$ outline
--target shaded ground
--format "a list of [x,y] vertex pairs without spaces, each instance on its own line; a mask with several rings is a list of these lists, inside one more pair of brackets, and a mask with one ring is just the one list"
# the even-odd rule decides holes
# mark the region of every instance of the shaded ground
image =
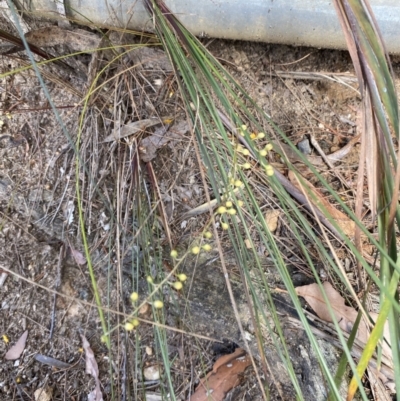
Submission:
[[[0,330],[14,343],[25,329],[29,331],[26,349],[18,361],[4,361],[0,367],[0,396],[2,400],[33,399],[35,390],[47,387],[52,388],[54,400],[85,400],[94,387],[94,380],[85,373],[81,333],[89,340],[100,368],[100,378],[104,399],[160,399],[168,393],[166,378],[152,380],[143,376],[149,366],[160,366],[159,332],[149,324],[141,324],[137,330],[129,333],[118,326],[124,323],[122,315],[105,312],[112,331],[110,352],[101,341],[102,330],[94,300],[94,294],[84,257],[83,241],[78,225],[76,185],[76,160],[71,145],[53,114],[34,73],[29,70],[0,79],[0,104],[2,125],[0,135],[0,270],[12,270],[16,275],[9,275],[0,289]],[[157,54],[135,67],[135,56],[126,57],[110,68],[102,81],[105,86],[88,104],[84,121],[79,121],[83,109],[80,94],[86,93],[88,84],[72,74],[49,66],[45,84],[74,143],[81,124],[81,168],[79,172],[80,195],[84,200],[84,216],[97,284],[103,305],[119,313],[130,313],[133,308],[130,299],[131,291],[138,291],[142,300],[153,288],[146,280],[146,276],[160,277],[145,249],[150,248],[164,257],[165,275],[169,272],[169,250],[164,222],[153,216],[154,224],[146,243],[136,235],[143,219],[152,215],[147,208],[151,183],[155,176],[174,244],[180,249],[204,226],[207,217],[183,218],[185,212],[205,202],[196,155],[187,129],[179,129],[169,142],[157,150],[151,164],[140,163],[136,145],[143,138],[152,134],[156,128],[141,131],[125,140],[104,142],[114,129],[133,121],[172,115],[178,123],[184,121],[175,80],[162,55]],[[296,144],[312,134],[327,154],[337,151],[356,135],[358,98],[355,90],[314,73],[348,74],[347,85],[355,81],[347,52],[212,40],[208,47]],[[183,296],[168,286],[160,290],[166,304],[162,313],[143,305],[138,317],[168,325],[166,344],[177,399],[184,400],[216,358],[211,341],[193,335],[243,344],[231,307],[217,255],[212,253],[205,259],[186,260],[182,271],[189,277]],[[303,331],[288,326],[289,352],[305,395],[323,400],[326,391],[316,361]],[[294,399],[293,390],[276,354],[266,340],[266,355],[275,377],[265,376],[256,357],[261,379],[265,381],[273,399]],[[237,266],[232,258],[229,268],[242,321],[251,347],[257,353],[256,342]],[[241,387],[234,390],[229,399],[261,400],[254,375],[248,372]],[[357,144],[338,168],[351,186],[357,163]],[[301,284],[307,283],[310,275],[304,262],[288,254],[294,280]],[[19,67],[21,54],[0,57],[0,75]],[[283,286],[266,256],[265,269],[271,288]],[[71,364],[68,368],[46,365],[36,360],[37,353]],[[275,234],[290,247],[290,235],[285,229],[283,221]],[[326,351],[333,366],[337,356],[335,348],[326,343]],[[291,315],[288,299],[282,297],[282,317]],[[90,57],[76,57],[79,68],[87,68]],[[0,344],[0,356],[11,346],[3,340]],[[335,179],[333,172],[326,168],[322,172],[331,181]],[[69,297],[56,296],[49,290],[55,290]],[[349,280],[355,280],[353,269],[349,269]],[[338,189],[345,198],[348,192],[338,185]],[[105,56],[96,69],[108,62]],[[63,53],[65,47],[52,49]],[[64,83],[57,82],[56,74]]]

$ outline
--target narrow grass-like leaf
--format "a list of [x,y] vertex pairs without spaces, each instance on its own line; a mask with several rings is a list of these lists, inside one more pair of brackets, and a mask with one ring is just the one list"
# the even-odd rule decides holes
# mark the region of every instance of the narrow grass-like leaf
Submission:
[[[363,352],[362,356],[357,367],[357,371],[358,377],[362,377],[375,350],[378,344],[381,339],[385,323],[392,308],[392,303],[390,299],[386,298],[381,307],[380,313],[373,330]],[[398,282],[400,276],[396,271],[393,276],[389,285],[389,290],[393,297],[397,290]],[[349,386],[347,398],[348,401],[352,400],[358,387],[358,384],[355,378],[353,378]]]
[[[211,161],[206,163],[212,168],[212,162],[206,148],[202,146],[203,140],[203,135],[207,135],[213,150],[216,163],[221,166],[218,172],[229,187],[229,178],[224,173],[224,162],[217,155],[225,152],[212,135],[212,130],[217,129],[223,140],[227,150],[232,152],[231,141],[220,121],[219,115],[215,111],[215,106],[207,101],[214,95],[236,126],[240,127],[243,123],[241,118],[235,114],[234,110],[221,88],[228,92],[240,106],[241,111],[249,121],[258,125],[244,103],[242,98],[238,97],[236,91],[242,93],[240,88],[226,72],[222,72],[218,64],[213,61],[207,51],[201,48],[200,44],[178,23],[170,13],[165,15],[159,14],[155,5],[148,2],[148,7],[154,14],[159,35],[172,58],[174,64],[178,63],[178,68],[183,84],[182,91],[183,97],[187,99],[188,112],[192,117],[200,148],[205,159]],[[302,319],[301,307],[296,295],[284,262],[280,256],[280,252],[277,246],[270,247],[275,243],[273,236],[264,237],[268,229],[264,224],[256,230],[260,236],[265,238],[264,243],[273,255],[284,282]],[[317,345],[305,319],[303,319],[305,328],[319,357],[335,397],[339,397],[333,378],[329,373],[329,368],[324,362]],[[185,49],[193,58],[187,58],[197,66],[198,72],[194,73],[191,64],[186,59],[179,55],[179,51],[176,40],[166,24],[164,19],[173,20],[171,24]],[[279,181],[273,176],[268,180],[268,184],[285,206],[289,201],[286,192]],[[257,155],[257,151],[248,135],[244,132],[244,138],[250,145],[250,150]],[[253,208],[257,211],[259,208],[257,199],[253,198],[248,205],[249,210]],[[307,227],[308,225],[299,212],[295,218],[300,219],[302,226]],[[238,245],[237,258],[239,259],[243,251],[239,241]],[[298,208],[292,204],[288,212],[289,216]],[[259,221],[263,219],[261,212],[256,212],[259,217],[254,217],[254,221]],[[239,233],[231,238],[234,245],[240,237]],[[251,197],[252,189],[246,186],[246,195]],[[213,91],[209,92],[208,86],[203,86],[203,78]],[[194,105],[195,113],[189,110],[190,104]],[[261,165],[265,165],[265,159],[259,158]],[[215,174],[214,170],[209,172],[211,177]],[[210,125],[210,121],[217,127],[215,129]],[[239,214],[243,222],[246,217]],[[202,84],[197,86],[199,78]],[[300,397],[299,388],[297,386],[298,396]],[[305,255],[307,247],[303,247]],[[292,380],[296,383],[296,379],[292,376]],[[250,232],[246,235],[251,238]],[[229,85],[223,84],[228,81]],[[201,129],[196,130],[200,125]],[[274,129],[279,130],[274,125]],[[190,97],[186,98],[188,93]]]

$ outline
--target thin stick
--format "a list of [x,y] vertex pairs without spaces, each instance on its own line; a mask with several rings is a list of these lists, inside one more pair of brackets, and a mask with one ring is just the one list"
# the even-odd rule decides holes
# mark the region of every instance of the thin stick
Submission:
[[[56,291],[58,291],[61,286],[62,276],[62,265],[65,255],[65,245],[66,244],[62,243],[59,253],[59,258],[57,266],[57,275],[54,287]],[[57,292],[54,292],[53,295],[53,301],[51,319],[51,323],[49,335],[49,339],[52,339],[53,334],[55,325],[56,306]]]

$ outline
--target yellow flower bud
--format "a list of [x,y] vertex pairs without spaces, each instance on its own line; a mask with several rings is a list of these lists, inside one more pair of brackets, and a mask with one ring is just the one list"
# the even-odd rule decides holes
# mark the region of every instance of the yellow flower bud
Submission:
[[273,149],[273,145],[270,143],[268,144],[267,144],[265,148],[267,151],[271,151]]
[[124,327],[126,331],[132,331],[134,328],[133,324],[129,322],[127,322]]
[[212,233],[209,231],[208,231],[204,233],[204,237],[208,239],[212,238]]
[[227,208],[228,208],[232,207],[233,203],[231,201],[227,201],[225,204]]
[[131,324],[135,327],[136,327],[140,324],[139,320],[135,318],[136,319],[132,319]]
[[186,274],[182,273],[180,274],[178,274],[177,277],[181,282],[185,282],[187,279],[187,278]]
[[250,169],[251,168],[251,164],[247,162],[243,164],[242,167],[244,169]]
[[235,188],[236,187],[240,187],[244,185],[243,184],[240,180],[236,180],[234,183]]
[[221,214],[225,213],[227,209],[225,208],[227,207],[221,206],[217,209],[217,212]]
[[148,283],[152,284],[153,282],[153,278],[151,276],[147,276],[146,280],[147,280]]
[[263,139],[265,137],[265,133],[261,132],[257,134],[257,139]]
[[268,152],[266,151],[268,150],[263,149],[259,151],[259,154],[262,156],[266,156]]
[[239,207],[243,207],[244,203],[242,200],[238,200],[237,203],[237,204]]
[[268,176],[272,176],[274,173],[273,167],[271,165],[267,165],[265,168],[266,173]]
[[136,302],[137,301],[139,297],[137,292],[133,292],[130,296],[130,298],[132,302]]
[[248,156],[250,153],[248,149],[246,148],[244,149],[243,149],[242,153],[243,155]]
[[247,126],[246,125],[242,125],[241,128],[242,131],[246,131],[247,130]]
[[224,230],[228,230],[229,229],[229,225],[228,224],[223,222],[222,224],[221,222],[221,228]]
[[207,252],[211,250],[212,249],[211,245],[207,244],[205,244],[204,246],[203,244],[203,249]]
[[228,208],[227,213],[231,215],[234,215],[238,212],[233,208],[230,209],[229,210]]
[[170,254],[170,255],[173,259],[177,258],[178,254],[177,250],[172,250]]
[[191,252],[195,255],[199,254],[200,251],[200,247],[196,246],[192,248]]
[[162,306],[164,306],[162,301],[160,300],[156,300],[153,302],[153,306],[157,309],[160,309],[164,307]]
[[182,289],[183,287],[183,286],[182,282],[178,281],[173,283],[173,287],[178,291]]

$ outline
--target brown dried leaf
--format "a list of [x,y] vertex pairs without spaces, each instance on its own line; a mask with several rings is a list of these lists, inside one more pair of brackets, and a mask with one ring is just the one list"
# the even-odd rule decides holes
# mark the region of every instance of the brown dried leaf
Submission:
[[[350,332],[357,317],[357,311],[353,308],[345,305],[345,300],[333,287],[329,282],[324,282],[323,285],[325,291],[331,307],[340,326],[345,332]],[[332,322],[331,316],[328,308],[318,284],[314,283],[309,285],[298,287],[295,289],[297,294],[305,298],[308,303],[321,320]],[[357,337],[361,339],[365,342],[368,336],[368,331],[366,325],[360,323]]]
[[118,128],[114,128],[113,133],[105,138],[102,142],[110,142],[115,141],[120,139],[134,134],[144,130],[158,124],[162,122],[157,118],[150,118],[147,119],[136,121],[125,125]]
[[179,139],[185,133],[186,133],[189,127],[186,121],[180,121],[170,128],[168,125],[163,126],[155,130],[155,131],[152,135],[145,138],[140,142],[139,148],[141,160],[145,162],[148,162],[152,160],[156,157],[157,150],[165,145],[170,141],[174,139]]
[[240,384],[241,376],[245,370],[251,363],[250,359],[243,349],[238,348],[234,353],[220,357],[215,363],[213,369],[200,383],[194,392],[188,400],[193,401],[222,401],[228,391]]
[[19,358],[24,350],[28,334],[28,331],[25,331],[17,341],[14,346],[11,347],[6,354],[5,357],[6,360],[15,360]]
[[97,363],[95,359],[94,353],[89,344],[85,336],[81,335],[83,348],[85,350],[86,362],[86,373],[92,375],[95,380],[95,388],[92,392],[88,394],[88,400],[99,401],[103,401],[102,393],[100,387],[100,383],[98,375],[99,375],[99,371]]
[[[306,185],[311,192],[315,195],[314,200],[309,194],[308,197],[310,200],[319,210],[323,211],[325,215],[330,215],[334,219],[346,236],[353,237],[355,232],[355,222],[346,215],[329,203],[325,198],[322,193],[303,177],[303,185]],[[290,171],[288,176],[290,180],[299,190],[303,192],[301,187],[293,172]]]
[[265,215],[265,220],[268,227],[271,232],[273,232],[277,230],[279,217],[281,213],[281,211],[277,209],[270,209],[272,210],[268,210]]
[[[345,300],[333,287],[329,282],[324,282],[323,285],[327,298],[341,329],[350,334],[356,320],[358,313],[354,308],[345,305]],[[297,294],[305,298],[308,303],[320,319],[329,322],[333,322],[327,305],[318,284],[314,283],[309,285],[298,287],[295,289]],[[365,345],[369,336],[369,329],[364,319],[361,319],[356,336],[357,339]],[[390,346],[385,342],[382,343],[383,353],[391,362],[392,359]],[[384,331],[385,340],[389,341],[390,337],[388,324],[386,323]],[[378,315],[374,313],[370,313],[370,315],[375,322]]]
[[78,265],[82,265],[86,264],[86,259],[84,255],[79,251],[75,249],[71,246],[70,247],[70,251],[73,258]]

